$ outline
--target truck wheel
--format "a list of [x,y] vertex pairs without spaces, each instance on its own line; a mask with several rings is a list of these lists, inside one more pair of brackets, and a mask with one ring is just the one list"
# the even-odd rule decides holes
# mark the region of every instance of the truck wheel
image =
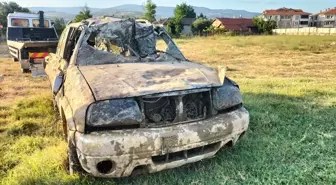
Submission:
[[21,72],[24,73],[29,73],[31,71],[28,69],[22,69],[21,67]]
[[19,60],[17,58],[13,57],[12,60],[14,62],[18,62]]

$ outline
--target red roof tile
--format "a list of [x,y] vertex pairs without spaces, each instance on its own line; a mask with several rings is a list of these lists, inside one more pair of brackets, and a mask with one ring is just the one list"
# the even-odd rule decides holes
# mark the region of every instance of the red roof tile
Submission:
[[336,13],[336,8],[332,9],[329,9],[318,14],[321,15],[332,15],[330,14],[335,15]]
[[284,8],[279,8],[281,9],[271,10],[266,10],[262,13],[265,15],[311,15],[311,13],[305,12],[301,9]]
[[217,18],[221,23],[227,30],[236,31],[241,31],[248,30],[250,26],[251,27],[254,27],[254,25],[252,21],[252,19],[238,18]]

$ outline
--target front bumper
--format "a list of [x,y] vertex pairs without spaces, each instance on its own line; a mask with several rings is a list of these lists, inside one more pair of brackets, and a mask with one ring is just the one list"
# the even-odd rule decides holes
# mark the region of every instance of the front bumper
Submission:
[[[249,115],[245,107],[240,109],[227,113],[202,121],[160,128],[148,128],[129,130],[95,132],[87,134],[76,133],[75,139],[79,160],[84,170],[93,175],[99,177],[121,177],[128,176],[137,171],[147,172],[151,173],[180,166],[214,156],[219,149],[229,142],[235,144],[239,137],[247,130],[249,122]],[[106,166],[102,171],[102,161],[109,161],[110,166]]]

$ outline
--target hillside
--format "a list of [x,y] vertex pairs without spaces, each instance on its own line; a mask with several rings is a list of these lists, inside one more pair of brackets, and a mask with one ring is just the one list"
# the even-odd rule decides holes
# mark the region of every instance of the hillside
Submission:
[[[124,5],[107,8],[102,9],[96,8],[90,8],[94,16],[101,16],[105,15],[122,17],[120,16],[128,16],[137,17],[141,16],[144,9],[142,5],[130,4],[126,4]],[[246,10],[219,9],[211,9],[203,7],[194,7],[197,14],[203,13],[205,15],[210,18],[225,17],[238,17],[251,18],[255,16],[261,14],[259,13],[246,11]],[[34,12],[42,10],[49,16],[54,17],[63,17],[66,19],[73,19],[77,13],[81,10],[81,7],[30,7],[29,9]],[[157,18],[165,18],[173,16],[174,8],[176,7],[157,6]]]

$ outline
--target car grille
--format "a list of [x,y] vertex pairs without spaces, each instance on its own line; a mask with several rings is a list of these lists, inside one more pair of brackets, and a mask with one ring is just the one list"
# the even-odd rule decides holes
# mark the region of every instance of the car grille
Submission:
[[156,127],[167,126],[195,121],[204,119],[211,114],[212,107],[210,90],[208,91],[204,91],[202,92],[185,94],[173,96],[144,97],[139,99],[144,119],[144,124],[143,122],[142,127]]

